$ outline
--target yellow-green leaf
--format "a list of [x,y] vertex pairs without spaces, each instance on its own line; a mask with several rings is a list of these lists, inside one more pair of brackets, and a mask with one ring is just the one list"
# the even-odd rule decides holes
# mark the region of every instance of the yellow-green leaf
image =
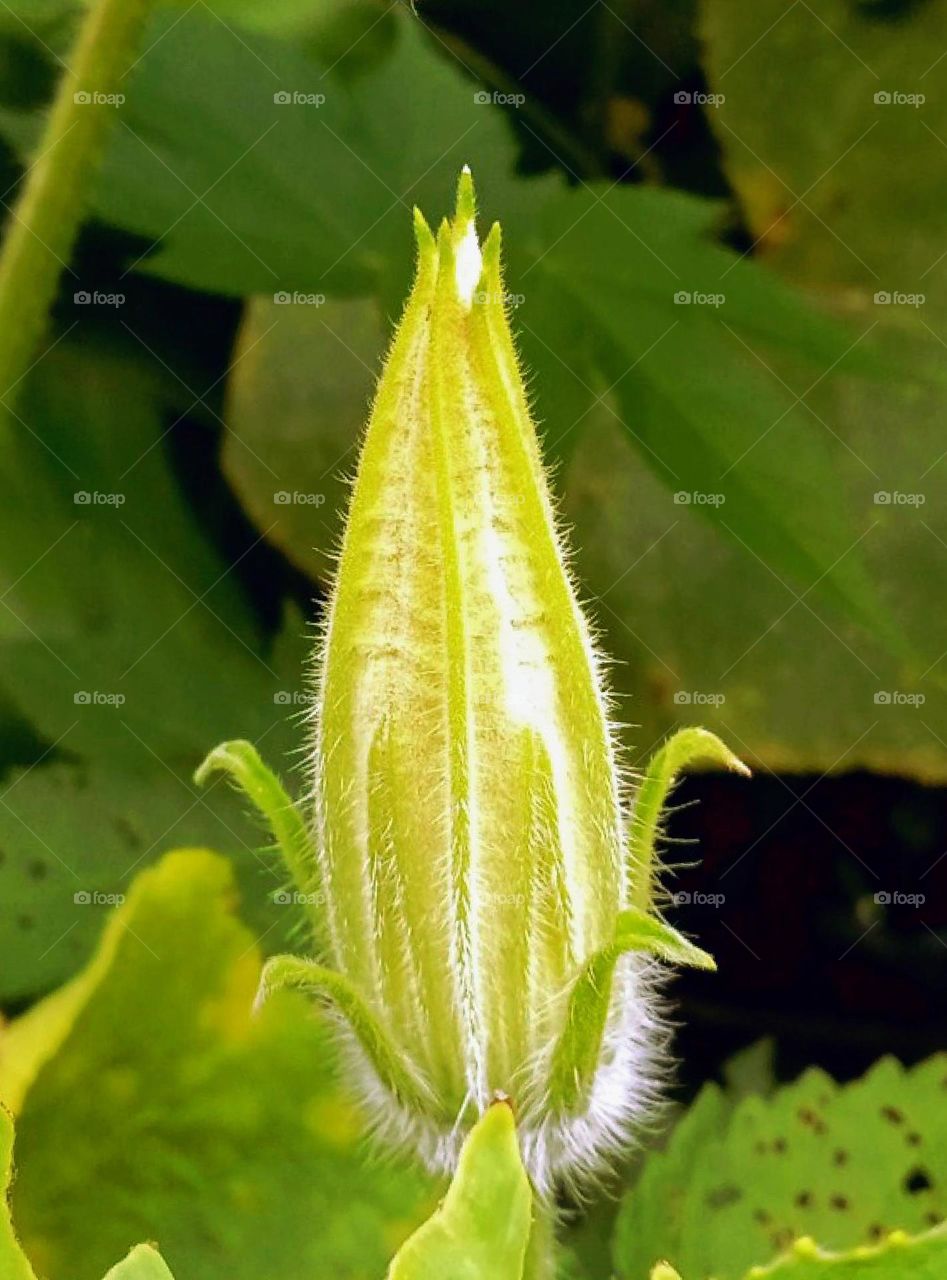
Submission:
[[13,1079],[18,1095],[17,1175],[12,1206],[23,1247],[43,1280],[100,1280],[111,1264],[142,1240],[156,1240],[172,1271],[188,1280],[315,1280],[372,1280],[431,1206],[434,1188],[417,1173],[364,1159],[362,1117],[336,1083],[335,1056],[324,1020],[310,1016],[300,996],[276,995],[256,1019],[250,1011],[262,968],[257,940],[234,916],[236,900],[229,861],[203,850],[171,853],[135,881],[124,905],[111,916],[95,959],[75,983],[11,1026],[0,1063],[0,1097]]
[[0,1275],[5,1280],[35,1280],[34,1273],[16,1238],[8,1205],[8,1188],[12,1171],[13,1123],[8,1111],[0,1104]]
[[[8,1202],[8,1185],[11,1179],[14,1130],[12,1118],[0,1104],[0,1280],[36,1280],[35,1273],[17,1240],[11,1219]],[[124,1259],[109,1271],[103,1280],[173,1280],[171,1273],[154,1247],[146,1243],[135,1246]]]

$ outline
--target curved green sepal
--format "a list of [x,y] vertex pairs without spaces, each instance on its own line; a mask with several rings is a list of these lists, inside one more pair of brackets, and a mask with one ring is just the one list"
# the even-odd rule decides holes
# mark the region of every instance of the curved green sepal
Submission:
[[225,774],[233,784],[245,793],[267,822],[295,885],[302,894],[310,894],[316,861],[305,822],[277,775],[264,764],[256,748],[247,740],[232,740],[220,744],[209,753],[194,774],[194,782],[202,787],[215,772]]
[[701,728],[691,727],[676,732],[650,759],[636,796],[631,825],[629,850],[634,888],[632,898],[634,904],[646,911],[651,905],[656,843],[661,815],[669,792],[682,771],[696,764],[727,769],[749,776],[751,771],[715,734]]
[[673,927],[634,906],[618,914],[613,942],[592,955],[570,992],[567,1022],[553,1055],[550,1100],[554,1110],[573,1110],[581,1103],[595,1073],[608,1013],[614,969],[620,955],[630,951],[649,953],[671,963],[712,970],[716,967],[712,956],[691,943]]
[[389,1268],[388,1280],[521,1280],[531,1226],[531,1189],[520,1156],[512,1110],[506,1103],[499,1102],[490,1107],[474,1127],[462,1148],[457,1169],[441,1207],[404,1244]]
[[431,1110],[432,1098],[426,1085],[412,1073],[354,984],[342,974],[304,958],[288,955],[277,955],[264,963],[254,1007],[259,1008],[275,992],[288,989],[304,992],[327,1004],[343,1017],[383,1084],[408,1108]]
[[156,1249],[149,1244],[141,1244],[134,1247],[127,1256],[107,1273],[103,1280],[174,1280],[172,1274]]

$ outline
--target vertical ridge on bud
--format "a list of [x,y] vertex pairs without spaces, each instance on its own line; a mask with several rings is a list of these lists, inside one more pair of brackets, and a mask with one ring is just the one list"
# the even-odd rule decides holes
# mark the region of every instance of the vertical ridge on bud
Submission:
[[460,988],[468,1092],[480,1102],[487,1094],[478,990],[478,948],[474,882],[479,869],[473,865],[476,813],[472,800],[472,773],[477,764],[471,758],[476,748],[471,690],[471,653],[468,590],[464,545],[469,536],[469,477],[462,470],[466,460],[457,448],[456,427],[468,418],[469,408],[463,354],[463,334],[468,282],[460,271],[455,249],[465,244],[473,228],[472,190],[468,173],[458,192],[458,214],[453,227],[443,220],[438,233],[438,274],[430,320],[431,342],[427,367],[431,444],[435,480],[445,619],[444,679],[447,738],[449,896],[452,918],[451,957]]

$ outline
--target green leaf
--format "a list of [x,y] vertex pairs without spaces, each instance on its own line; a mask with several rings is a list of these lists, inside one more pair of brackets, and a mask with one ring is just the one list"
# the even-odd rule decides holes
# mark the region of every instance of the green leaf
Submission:
[[[30,1013],[32,1046],[14,1023],[0,1059],[0,1097],[11,1073],[21,1094],[13,1207],[24,1248],[46,1280],[95,1280],[137,1240],[156,1239],[173,1271],[195,1280],[257,1280],[263,1275],[299,1280],[321,1275],[357,1280],[381,1274],[389,1257],[430,1207],[431,1184],[411,1171],[365,1162],[361,1148],[362,1119],[335,1083],[335,1056],[327,1029],[291,994],[276,995],[256,1019],[250,1011],[262,964],[254,936],[233,917],[234,885],[227,860],[204,851],[174,852],[137,879],[125,903],[109,920],[98,957],[79,981],[84,990],[44,1017],[49,1001]],[[27,1069],[16,1071],[19,1054],[28,1054]]]
[[[0,914],[0,951],[4,955],[0,985],[4,998],[22,997],[48,989],[75,972],[89,957],[115,895],[126,896],[133,874],[174,844],[193,839],[213,840],[231,852],[249,902],[248,912],[262,935],[276,921],[266,943],[278,946],[304,917],[294,902],[285,904],[280,896],[287,878],[275,859],[258,852],[262,841],[257,824],[246,819],[223,783],[204,793],[187,783],[187,773],[199,754],[154,758],[130,733],[124,759],[114,745],[103,743],[100,759],[84,753],[80,761],[48,763],[7,773],[0,813],[0,845],[6,856],[0,870],[0,889],[7,909]],[[162,758],[179,766],[172,775],[163,767]],[[62,701],[65,713],[81,711]],[[76,721],[66,720],[60,733]]]
[[[498,112],[477,103],[469,80],[429,46],[412,20],[402,21],[395,49],[367,78],[349,77],[343,62],[327,72],[285,44],[240,38],[196,9],[174,26],[155,27],[153,47],[128,97],[125,129],[113,142],[95,204],[101,218],[156,240],[145,268],[192,286],[232,293],[294,291],[379,293],[390,309],[405,293],[406,260],[405,210],[409,202],[438,204],[460,158],[492,177],[482,194],[483,206],[503,222],[509,247],[511,293],[523,296],[528,365],[538,371],[539,409],[554,447],[581,439],[584,419],[603,392],[647,464],[728,534],[806,590],[895,641],[895,628],[876,599],[842,501],[815,500],[833,489],[833,459],[820,429],[758,363],[746,345],[775,346],[818,368],[856,367],[862,355],[855,338],[805,307],[776,280],[712,242],[718,208],[705,200],[642,188],[587,188],[566,192],[551,182],[512,180],[513,150]],[[273,102],[275,93],[321,92],[321,106]],[[715,295],[723,290],[723,305],[676,305],[674,294]],[[399,146],[392,148],[385,122],[399,119]],[[726,507],[705,501],[709,493],[723,493]]]
[[766,1036],[739,1050],[724,1062],[721,1071],[728,1095],[735,1100],[754,1095],[770,1096],[777,1087],[775,1064],[776,1041],[772,1036]]
[[316,46],[335,58],[345,58],[349,72],[371,64],[389,47],[393,35],[394,15],[390,10],[380,13],[373,0],[326,0],[315,9],[307,0],[274,0],[263,8],[251,0],[209,0],[206,8],[228,24],[236,24],[242,29],[295,38],[307,47]]
[[[831,376],[814,385],[772,359],[773,375],[804,395],[813,423],[838,440],[837,482],[865,535],[862,546],[869,570],[917,656],[911,663],[897,662],[830,618],[811,615],[812,596],[801,606],[767,571],[733,558],[709,565],[705,599],[727,599],[735,611],[728,622],[710,617],[699,644],[663,648],[661,623],[643,633],[613,595],[609,601],[680,676],[683,689],[718,689],[717,674],[738,661],[725,686],[728,704],[723,718],[772,765],[823,771],[844,756],[845,768],[869,768],[941,782],[947,777],[947,750],[929,707],[944,687],[947,616],[931,608],[927,584],[943,575],[947,537],[947,470],[942,441],[943,342],[947,327],[947,301],[943,289],[942,211],[947,195],[944,142],[947,137],[947,100],[933,88],[946,29],[940,5],[881,6],[832,0],[827,5],[788,8],[775,0],[747,8],[728,0],[709,0],[702,8],[708,79],[726,101],[707,113],[755,245],[754,253],[789,282],[818,294],[903,372],[867,386]],[[692,540],[688,555],[666,556],[666,543],[649,560],[644,579],[684,575],[707,563],[708,548]],[[875,103],[875,94],[925,94],[923,104]],[[807,87],[786,113],[784,76]],[[910,495],[909,505],[876,504],[875,493]],[[769,706],[780,710],[767,727],[759,709],[764,688]],[[915,297],[915,302],[875,304],[877,293]],[[668,527],[663,512],[649,524],[652,539]],[[606,585],[621,571],[614,563],[605,570]],[[875,694],[907,695],[878,705]],[[791,690],[803,686],[810,697],[793,700]],[[807,658],[819,651],[818,671]]]
[[[725,169],[739,196],[758,251],[789,276],[820,288],[848,288],[841,300],[863,330],[875,321],[920,331],[931,307],[941,317],[946,309],[935,266],[942,249],[940,209],[947,184],[942,163],[947,104],[935,89],[938,58],[947,30],[940,5],[905,6],[894,25],[868,6],[827,0],[815,16],[802,5],[791,12],[777,0],[762,0],[750,10],[734,0],[705,0],[701,21],[711,87],[723,92],[726,100],[707,116],[720,144]],[[783,98],[773,77],[776,71],[796,75],[805,70],[808,89],[793,112],[776,119],[772,110]],[[927,295],[921,306],[872,305],[875,290],[912,292],[916,289]]]
[[220,782],[203,792],[190,782],[193,770],[213,742],[246,734],[265,743],[272,759],[297,740],[289,720],[301,681],[304,627],[298,618],[289,618],[284,639],[266,637],[239,584],[233,557],[211,545],[181,491],[163,442],[177,400],[150,353],[106,352],[91,339],[75,346],[67,337],[33,371],[17,409],[22,421],[7,448],[0,486],[0,681],[45,748],[38,766],[7,778],[0,810],[0,841],[7,857],[0,869],[0,889],[7,904],[0,926],[5,961],[0,988],[5,996],[28,994],[54,985],[88,955],[103,917],[91,895],[125,893],[132,872],[174,842],[209,841],[238,857],[261,930],[299,915],[259,904],[282,887],[281,870],[258,856],[261,834]]
[[[827,1280],[940,1280],[947,1257],[947,1230],[939,1228],[918,1237],[909,1237],[903,1232],[894,1232],[879,1246],[863,1246],[851,1251],[836,1253],[822,1250],[808,1237],[800,1239],[793,1249],[770,1265],[753,1267],[743,1280]],[[677,1271],[666,1263],[660,1263],[651,1270],[651,1280],[683,1280]]]
[[530,1231],[532,1192],[519,1155],[513,1114],[509,1106],[501,1101],[490,1108],[472,1130],[463,1147],[458,1167],[444,1200],[437,1212],[404,1244],[391,1265],[387,1280],[427,1280],[435,1276],[442,1280],[521,1280]]
[[[493,197],[525,213],[530,193],[549,184],[514,182],[496,162],[497,155],[511,155],[502,113],[475,103],[475,87],[445,58],[436,54],[420,22],[405,15],[397,25],[394,52],[365,73],[334,38],[316,40],[310,56],[292,45],[220,22],[203,4],[184,14],[167,9],[156,14],[144,38],[150,52],[137,69],[121,117],[126,127],[115,132],[93,195],[94,209],[102,219],[143,236],[150,244],[138,267],[192,287],[236,295],[282,291],[373,292],[381,285],[387,302],[398,306],[411,276],[404,220],[412,205],[441,207],[446,173],[453,176],[464,161],[492,176]],[[7,126],[28,150],[36,131],[8,119]],[[398,120],[398,145],[393,147],[390,122]]]
[[[893,630],[876,598],[855,543],[858,532],[840,495],[828,502],[824,495],[836,493],[830,440],[752,353],[771,360],[774,347],[805,377],[806,361],[815,363],[809,381],[831,367],[862,368],[856,333],[845,336],[761,269],[713,243],[714,205],[682,194],[648,189],[619,188],[569,193],[548,204],[540,254],[512,287],[525,294],[524,325],[536,335],[524,354],[537,372],[540,414],[556,428],[550,438],[567,454],[580,446],[589,414],[598,397],[645,463],[675,493],[675,502],[712,521],[727,538],[835,609],[893,638]],[[551,356],[566,363],[571,378],[594,389],[580,416],[560,424],[546,408],[542,387]],[[558,333],[549,340],[533,317],[559,306]],[[684,298],[719,298],[719,305],[675,301]]]
[[12,1174],[13,1122],[7,1110],[0,1104],[0,1274],[7,1280],[35,1280],[34,1273],[16,1238],[8,1206],[9,1185]]
[[947,1263],[947,1228],[941,1227],[917,1237],[910,1237],[902,1232],[892,1233],[880,1246],[862,1247],[845,1253],[833,1253],[821,1250],[808,1238],[800,1241],[790,1253],[769,1266],[752,1269],[746,1280],[837,1280],[939,1280]]
[[[152,354],[136,344],[112,352],[90,339],[73,344],[67,338],[48,354],[29,381],[22,405],[23,426],[10,444],[1,484],[0,566],[9,588],[0,617],[1,675],[39,732],[53,741],[73,722],[65,748],[71,753],[129,758],[136,731],[148,744],[134,749],[136,758],[150,748],[162,757],[204,757],[210,725],[251,720],[268,730],[285,713],[274,699],[290,675],[298,684],[302,644],[293,653],[275,648],[249,606],[234,565],[212,545],[188,504],[162,444],[179,400]],[[187,679],[168,680],[169,669],[197,676],[202,669],[208,677],[197,695]]]
[[764,1264],[805,1235],[824,1249],[840,1251],[881,1243],[894,1229],[917,1235],[947,1216],[947,1120],[942,1103],[947,1057],[940,1055],[908,1071],[891,1059],[881,1060],[863,1080],[842,1087],[815,1069],[768,1098],[752,1096],[732,1107],[714,1085],[706,1088],[673,1135],[666,1150],[649,1156],[639,1180],[628,1194],[620,1214],[615,1245],[615,1261],[619,1276],[638,1279],[658,1257],[668,1260],[684,1276],[738,1280],[753,1266]]
[[[381,308],[374,299],[327,299],[323,305],[284,305],[262,297],[249,301],[238,339],[234,370],[228,384],[228,430],[220,454],[223,471],[252,521],[289,560],[316,580],[326,581],[341,534],[341,517],[350,493],[345,477],[353,474],[367,407],[371,402],[388,336]],[[291,480],[280,490],[274,483],[273,471]]]
[[[947,542],[940,500],[919,512],[874,506],[854,470],[840,463],[837,469],[861,516],[862,541],[874,572],[922,657],[908,664],[893,658],[855,626],[840,620],[811,595],[738,546],[727,545],[695,511],[675,505],[660,483],[642,471],[617,422],[600,410],[563,476],[565,516],[575,529],[576,570],[596,600],[600,621],[609,628],[608,646],[625,660],[612,673],[619,695],[634,707],[635,741],[645,745],[696,718],[730,743],[753,770],[820,773],[866,769],[941,782],[947,778],[947,748],[930,709],[939,694],[939,658],[947,649],[947,619],[931,608],[924,583],[939,580],[946,552],[922,521]],[[915,479],[930,463],[935,417],[919,436],[904,431],[878,389],[870,412],[845,395],[845,419],[850,438],[872,439],[871,449],[893,456],[896,439],[906,478],[891,487],[912,488],[906,474],[913,468]],[[866,472],[868,486],[879,483]]]
[[[0,1104],[0,1274],[4,1280],[36,1280],[35,1273],[17,1241],[10,1218],[7,1196],[12,1167],[12,1153],[14,1130],[12,1119],[4,1107]],[[149,1245],[136,1245],[125,1259],[110,1270],[103,1280],[174,1280],[156,1249]]]

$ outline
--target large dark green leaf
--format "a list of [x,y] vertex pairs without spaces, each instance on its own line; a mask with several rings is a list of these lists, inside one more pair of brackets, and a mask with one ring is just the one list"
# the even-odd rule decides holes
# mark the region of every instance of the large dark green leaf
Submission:
[[66,340],[36,369],[7,434],[0,503],[0,679],[22,715],[50,747],[37,766],[7,777],[0,801],[0,879],[5,906],[1,926],[4,995],[33,993],[70,971],[89,947],[102,919],[94,895],[125,892],[132,871],[175,841],[205,840],[236,854],[264,928],[279,917],[259,906],[282,882],[256,854],[260,835],[222,788],[199,794],[189,779],[210,743],[237,734],[265,740],[278,756],[296,736],[290,724],[301,680],[303,623],[292,620],[286,642],[268,643],[245,598],[232,562],[208,542],[185,502],[170,465],[164,435],[171,421],[172,398],[151,357],[111,354]]
[[550,180],[527,182],[510,177],[513,149],[498,110],[478,100],[474,84],[409,20],[402,21],[396,50],[365,74],[353,75],[342,57],[327,68],[281,42],[241,36],[205,13],[191,12],[174,24],[159,16],[152,47],[138,69],[95,199],[102,217],[152,240],[141,267],[192,286],[226,292],[316,296],[336,292],[379,292],[389,313],[400,305],[410,268],[409,204],[420,203],[434,216],[463,160],[473,164],[487,219],[500,218],[507,232],[510,291],[520,297],[530,365],[539,371],[539,405],[554,452],[566,454],[599,395],[613,407],[643,458],[674,490],[688,493],[695,508],[797,585],[891,636],[895,634],[874,597],[842,501],[816,501],[832,489],[833,454],[805,410],[758,365],[753,351],[775,347],[810,366],[810,379],[860,356],[858,337],[830,325],[766,275],[713,243],[715,205],[670,193],[606,186],[565,191]]

